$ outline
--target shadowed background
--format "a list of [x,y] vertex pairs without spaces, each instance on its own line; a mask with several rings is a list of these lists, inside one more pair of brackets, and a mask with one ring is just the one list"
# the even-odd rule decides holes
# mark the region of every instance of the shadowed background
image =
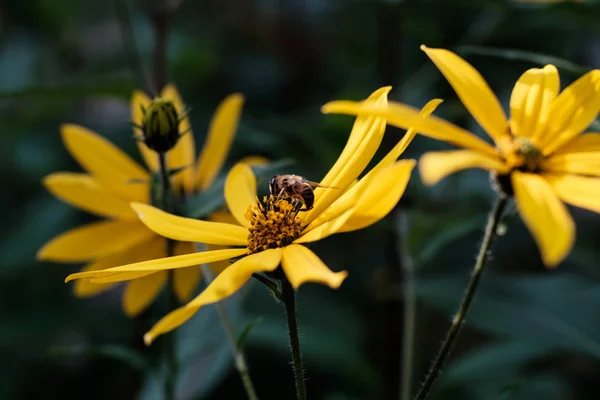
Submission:
[[[553,61],[559,68],[563,86],[599,63],[600,3],[524,4],[500,1],[337,1],[265,0],[185,1],[178,5],[166,43],[166,80],[175,83],[191,110],[191,121],[197,143],[202,143],[212,111],[227,94],[240,91],[246,98],[242,121],[226,167],[245,155],[259,154],[273,160],[289,158],[296,162],[284,171],[320,180],[346,143],[353,118],[320,114],[320,105],[335,99],[363,99],[380,86],[393,85],[390,98],[420,107],[433,97],[446,99],[436,114],[477,132],[481,132],[436,68],[419,49],[419,44],[456,50],[479,70],[506,106],[515,80],[528,68]],[[41,187],[41,178],[54,171],[82,171],[60,142],[59,124],[70,121],[94,129],[140,161],[128,121],[130,93],[140,83],[136,56],[124,44],[122,31],[131,28],[145,71],[153,64],[154,32],[145,12],[162,1],[75,2],[66,0],[6,1],[0,4],[0,205],[3,227],[0,234],[0,399],[50,399],[68,396],[92,399],[160,399],[160,385],[145,372],[158,364],[160,344],[145,348],[141,337],[165,311],[165,297],[135,320],[126,318],[120,308],[120,288],[90,299],[76,299],[64,278],[81,266],[35,262],[35,251],[51,237],[94,218],[55,199]],[[380,223],[363,231],[338,235],[313,246],[332,270],[349,270],[349,277],[337,292],[320,285],[306,285],[299,290],[300,333],[311,399],[400,399],[407,380],[416,388],[436,351],[466,284],[493,195],[485,172],[467,170],[426,189],[415,174],[399,207]],[[570,207],[577,224],[577,243],[570,257],[555,271],[544,270],[533,240],[512,208],[465,329],[433,393],[431,399],[593,399],[597,393],[600,368],[600,270],[598,264],[598,216]],[[260,399],[292,399],[294,391],[283,310],[258,283],[252,282],[226,304],[239,330],[261,315],[244,343],[250,369]],[[215,309],[209,305],[179,330],[180,399],[231,399],[245,396]],[[411,343],[403,345],[406,331],[406,287],[414,289],[416,300],[415,336]],[[423,151],[450,147],[419,136],[404,155],[417,158]],[[401,139],[402,131],[388,127],[380,154]],[[407,376],[404,346],[414,352],[412,376]],[[118,15],[129,9],[130,27]],[[546,60],[535,52],[570,61]]]

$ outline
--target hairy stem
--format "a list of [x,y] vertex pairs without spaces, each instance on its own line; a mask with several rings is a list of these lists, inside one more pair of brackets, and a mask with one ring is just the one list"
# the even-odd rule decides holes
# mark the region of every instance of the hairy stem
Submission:
[[432,366],[431,367],[415,399],[420,400],[426,399],[444,364],[457,338],[473,300],[480,281],[481,276],[487,261],[491,247],[496,236],[496,232],[503,212],[507,202],[507,196],[501,193],[495,203],[489,217],[480,249],[470,280],[457,313],[455,316]]
[[294,289],[286,278],[282,282],[282,299],[285,306],[288,326],[289,336],[293,362],[293,369],[296,387],[297,400],[306,400],[307,396],[304,378],[304,371],[300,348],[296,311],[296,295]]

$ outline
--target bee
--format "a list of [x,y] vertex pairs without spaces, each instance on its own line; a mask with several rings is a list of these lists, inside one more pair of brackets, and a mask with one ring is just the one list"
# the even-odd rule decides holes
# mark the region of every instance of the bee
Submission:
[[307,211],[313,209],[314,199],[314,189],[318,187],[337,189],[336,187],[326,186],[314,181],[310,181],[301,176],[293,174],[288,174],[284,175],[276,175],[271,178],[269,182],[269,190],[272,195],[277,195],[277,199],[280,199],[284,197],[289,197],[303,204],[306,208],[300,211]]

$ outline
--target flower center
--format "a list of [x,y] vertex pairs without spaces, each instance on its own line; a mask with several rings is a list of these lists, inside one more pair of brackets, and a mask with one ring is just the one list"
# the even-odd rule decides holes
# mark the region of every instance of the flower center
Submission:
[[533,171],[537,170],[539,165],[543,158],[543,154],[533,141],[529,138],[522,137],[514,138],[510,146],[509,152],[506,156],[508,162],[516,168],[524,168],[529,171]]
[[299,237],[304,227],[303,222],[298,216],[298,207],[282,199],[277,200],[275,196],[264,196],[262,202],[257,199],[257,205],[250,206],[246,212],[245,217],[250,223],[247,247],[250,254],[266,250],[270,248],[276,248],[285,246],[291,244],[295,239]]

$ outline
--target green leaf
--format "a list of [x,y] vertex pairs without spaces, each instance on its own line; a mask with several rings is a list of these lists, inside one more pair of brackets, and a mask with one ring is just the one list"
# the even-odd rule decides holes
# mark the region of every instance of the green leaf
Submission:
[[259,323],[262,321],[262,317],[257,317],[246,325],[240,334],[237,340],[236,345],[236,349],[238,349],[238,351],[243,349],[243,347],[248,335],[252,329],[254,327]]
[[[188,321],[170,334],[176,334],[176,351],[178,367],[176,398],[205,398],[223,379],[229,372],[234,365],[231,346],[221,325],[220,318],[215,305],[209,305],[204,307]],[[147,377],[138,396],[139,400],[163,400],[162,396],[166,366],[162,366],[162,374]],[[242,290],[221,302],[235,328],[239,327],[247,321],[241,307],[245,294]],[[156,345],[161,346],[160,336],[157,340]]]
[[514,60],[530,62],[542,66],[548,64],[553,64],[558,68],[578,76],[586,73],[590,71],[590,69],[576,64],[561,58],[549,55],[538,53],[514,49],[496,48],[492,48],[480,46],[461,46],[457,48],[457,52],[463,56],[470,55],[476,55],[485,56]]
[[[489,272],[484,276],[466,323],[486,332],[528,342],[534,342],[553,350],[584,354],[600,360],[600,344],[597,339],[600,335],[600,326],[594,323],[597,319],[596,311],[600,306],[600,284],[567,273],[538,276],[521,275],[516,277],[493,274]],[[461,270],[460,276],[448,276],[432,279],[417,279],[417,293],[420,299],[450,315],[455,312],[462,297],[467,277]]]

